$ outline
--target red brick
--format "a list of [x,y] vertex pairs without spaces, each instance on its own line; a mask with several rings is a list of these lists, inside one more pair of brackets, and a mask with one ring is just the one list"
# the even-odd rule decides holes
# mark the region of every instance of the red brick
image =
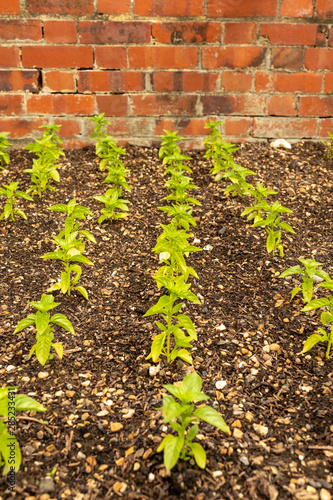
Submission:
[[331,21],[333,17],[333,0],[316,0],[316,13],[319,18],[322,18],[329,19],[331,23]]
[[42,39],[42,35],[41,24],[39,20],[34,20],[30,19],[25,21],[14,19],[7,20],[1,19],[0,22],[0,39],[5,40],[29,40],[38,41]]
[[333,71],[333,49],[327,48],[307,48],[305,52],[305,65],[306,69],[313,70],[321,70],[325,69]]
[[56,0],[58,1],[50,0],[26,0],[26,8],[29,13],[38,14],[59,14],[66,15],[71,14],[76,15],[93,14],[93,0]]
[[333,44],[333,28],[330,29],[329,38],[329,44],[332,48]]
[[153,87],[156,92],[178,91],[179,92],[193,92],[200,91],[209,92],[216,91],[218,75],[218,73],[202,73],[190,71],[191,72],[171,71],[166,71],[162,72],[153,72]]
[[329,117],[333,115],[333,96],[326,96],[322,97],[314,96],[303,96],[305,97],[300,97],[299,116]]
[[106,21],[83,21],[79,23],[80,42],[84,44],[111,44],[146,43],[150,43],[151,39],[151,24],[148,22]]
[[236,43],[234,44],[242,43],[240,44],[250,43],[256,40],[256,35],[257,27],[256,23],[244,22],[238,23],[226,23],[225,26],[224,42],[227,44],[231,44]]
[[143,91],[145,88],[145,74],[140,72],[120,71],[86,71],[82,72],[79,72],[78,83],[78,92],[108,92],[117,93],[124,92]]
[[259,67],[264,61],[265,49],[261,47],[248,46],[246,47],[228,47],[224,48],[208,47],[203,47],[202,61],[203,67],[208,69],[213,68],[215,69],[224,67],[237,68]]
[[265,113],[265,96],[257,96],[253,94],[248,94],[246,95],[237,96],[229,95],[220,95],[202,96],[201,100],[203,105],[203,112],[205,115],[224,114],[228,115],[234,113],[250,115],[252,114],[259,115]]
[[0,70],[0,92],[21,91],[26,91],[34,93],[38,91],[38,80],[39,72],[36,70]]
[[124,95],[100,95],[96,96],[97,108],[97,113],[105,113],[106,116],[127,116],[127,109],[128,97]]
[[35,137],[40,136],[40,130],[37,128],[45,123],[45,118],[32,118],[32,119],[13,117],[0,117],[0,130],[10,132],[10,139],[19,139],[32,136]]
[[209,135],[209,130],[204,128],[208,118],[204,118],[190,118],[192,119],[184,118],[174,120],[162,118],[163,119],[156,119],[154,135],[163,135],[165,130],[175,131],[176,130],[182,135],[186,136]]
[[123,14],[130,13],[131,1],[129,0],[98,0],[98,13],[105,14]]
[[95,96],[89,95],[68,94],[62,95],[27,95],[27,112],[33,114],[67,115],[83,115],[83,116],[95,114]]
[[275,138],[279,137],[286,138],[313,138],[316,134],[316,119],[304,119],[285,117],[287,118],[279,117],[254,117],[253,126],[253,137],[264,138]]
[[185,96],[166,94],[161,94],[157,95],[132,95],[132,113],[137,116],[154,115],[196,115],[196,109],[197,95],[189,95]]
[[277,13],[277,0],[236,0],[229,1],[213,0],[208,0],[208,16],[211,17],[237,18],[250,17],[275,17]]
[[147,16],[168,16],[183,17],[181,16],[191,17],[200,16],[205,14],[205,12],[202,0],[180,0],[174,1],[152,0],[135,0],[134,11],[134,15]]
[[285,116],[294,116],[296,113],[296,103],[294,97],[290,95],[275,95],[268,98],[267,111],[268,115]]
[[15,67],[19,67],[20,65],[20,59],[19,48],[17,47],[0,47],[0,67],[6,67],[4,68]]
[[321,89],[322,81],[322,75],[317,73],[278,73],[274,75],[274,89],[279,92],[294,93],[294,92],[315,93],[319,93]]
[[324,119],[320,120],[319,131],[319,136],[324,138],[329,139],[328,132],[332,133],[333,129],[333,118],[329,118],[331,119]]
[[87,139],[82,140],[78,139],[68,139],[64,138],[63,142],[62,147],[65,150],[69,149],[70,150],[75,149],[79,150],[85,148],[83,147],[91,146],[91,140]]
[[237,118],[227,117],[224,122],[225,136],[245,137],[249,137],[251,135],[253,123],[253,118]]
[[171,43],[175,44],[192,43],[220,43],[222,30],[222,26],[221,23],[213,22],[164,22],[152,22],[152,35],[155,40],[160,43]]
[[70,138],[82,136],[81,125],[80,121],[73,119],[75,120],[69,119],[62,119],[56,118],[54,121],[56,125],[60,125],[61,127],[59,133],[60,137],[65,138]]
[[232,92],[243,92],[247,91],[251,89],[252,81],[252,73],[247,73],[230,71],[226,71],[222,73],[222,78],[221,85],[224,90]]
[[54,92],[61,92],[65,93],[68,92],[76,92],[76,86],[74,73],[70,71],[43,71],[43,90]]
[[68,46],[65,45],[61,46],[22,46],[22,63],[23,67],[61,68],[67,68],[84,67],[88,68],[93,66],[93,62],[92,47],[73,46]]
[[199,58],[199,52],[196,47],[168,46],[169,47],[159,46],[138,46],[136,47],[128,47],[129,63],[130,68],[146,68],[169,69],[191,69],[197,66]]
[[327,93],[333,93],[333,73],[326,73],[325,75],[324,88],[324,92]]
[[75,23],[74,21],[52,20],[44,20],[43,24],[44,26],[44,38],[47,42],[52,43],[77,43],[77,33]]
[[301,18],[312,17],[313,11],[313,0],[283,0],[280,13],[282,16],[289,17],[296,17]]
[[315,45],[316,41],[317,25],[303,24],[291,24],[276,23],[272,24],[261,24],[260,36],[267,37],[272,44],[289,45]]
[[255,91],[258,92],[269,92],[273,90],[272,75],[271,73],[260,71],[256,71],[255,76]]
[[294,69],[298,69],[302,68],[303,64],[303,50],[300,48],[278,47],[274,47],[272,50],[272,60],[271,65],[275,68]]
[[0,114],[5,115],[19,114],[23,113],[24,97],[23,95],[8,94],[4,94],[0,93]]
[[0,0],[0,14],[11,15],[20,14],[20,4],[19,0]]
[[96,63],[99,68],[112,69],[121,69],[127,67],[126,48],[122,46],[106,46],[102,47],[95,47],[95,59]]

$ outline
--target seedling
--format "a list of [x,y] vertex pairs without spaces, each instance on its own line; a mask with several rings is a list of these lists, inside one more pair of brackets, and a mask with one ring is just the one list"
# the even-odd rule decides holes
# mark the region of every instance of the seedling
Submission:
[[8,220],[9,216],[11,221],[15,221],[15,215],[19,216],[26,220],[27,218],[24,212],[21,210],[14,208],[14,206],[17,202],[17,198],[21,198],[32,201],[32,198],[26,193],[19,190],[18,191],[19,185],[17,182],[12,182],[8,185],[4,184],[2,188],[0,188],[0,196],[7,196],[6,202],[3,213],[0,216],[0,221],[4,218]]
[[189,229],[190,224],[195,227],[196,223],[194,217],[190,214],[192,214],[192,207],[186,204],[179,204],[177,205],[159,207],[160,210],[166,212],[169,217],[173,217],[172,223],[176,228],[179,226],[183,227],[187,232]]
[[162,140],[160,149],[159,150],[159,158],[163,160],[163,161],[176,153],[181,153],[181,151],[177,143],[179,141],[184,139],[185,138],[177,135],[178,131],[173,132],[167,131],[169,130],[164,130],[165,134],[161,136]]
[[[121,198],[121,189],[111,188],[106,191],[105,195],[97,196],[93,198],[105,204],[105,208],[101,210],[101,215],[98,220],[98,223],[101,224],[106,218],[110,218],[111,220],[119,218],[123,218],[127,217],[127,213],[128,209],[127,205],[130,201]],[[123,212],[119,213],[115,213],[115,210],[122,210]]]
[[260,183],[258,182],[255,188],[252,185],[249,189],[245,190],[243,194],[254,197],[257,203],[254,203],[249,207],[244,210],[241,214],[242,217],[248,215],[247,221],[259,222],[258,221],[263,219],[264,214],[261,205],[262,200],[268,196],[277,194],[278,193],[265,187]]
[[[195,405],[190,403],[200,402],[211,398],[200,391],[202,387],[202,382],[200,377],[196,372],[192,372],[185,377],[180,385],[173,385],[169,384],[163,386],[172,396],[163,393],[163,407],[157,409],[163,411],[164,415],[164,422],[169,423],[173,430],[177,432],[177,436],[169,433],[165,436],[157,450],[158,453],[164,451],[164,464],[167,471],[171,470],[176,464],[179,458],[186,461],[193,457],[198,466],[203,470],[206,466],[206,453],[202,446],[198,443],[193,441],[199,430],[198,424],[201,420],[219,429],[224,433],[229,434],[230,430],[222,417],[216,410],[209,406],[205,405],[195,409]],[[173,398],[180,399],[180,403]]]
[[232,193],[232,196],[242,195],[246,194],[249,189],[254,187],[245,180],[248,175],[255,175],[253,171],[249,169],[243,167],[237,164],[233,163],[233,165],[226,171],[222,174],[222,178],[228,179],[232,183],[224,190],[224,194]]
[[1,132],[0,135],[0,169],[4,169],[4,165],[8,164],[10,160],[10,156],[7,150],[8,146],[9,147],[13,145],[8,141],[7,137],[9,136],[9,132]]
[[321,269],[318,269],[319,266],[325,265],[312,259],[307,259],[297,258],[303,264],[305,269],[299,266],[290,267],[282,273],[279,277],[280,278],[297,274],[301,274],[303,279],[302,288],[296,286],[292,291],[291,300],[295,297],[298,292],[302,291],[303,295],[303,303],[308,303],[312,300],[314,281],[315,277],[318,277],[326,281],[330,281],[330,276],[326,272]]
[[325,141],[321,141],[323,144],[329,148],[329,150],[327,154],[327,158],[331,158],[329,157],[333,155],[333,133],[332,135],[329,131],[328,134],[331,142],[329,143]]
[[[14,432],[16,427],[16,412],[21,411],[29,411],[42,412],[47,410],[34,399],[28,396],[21,394],[16,394],[16,387],[5,387],[0,389],[0,417],[5,417],[0,419],[0,469],[3,465],[2,476],[9,474],[9,489],[13,490],[15,486],[15,473],[19,470],[22,458],[20,448]],[[5,419],[9,419],[6,426]]]
[[211,175],[215,175],[215,182],[219,181],[223,178],[223,174],[229,169],[233,169],[234,161],[231,154],[239,149],[239,148],[223,139],[218,128],[224,121],[216,121],[210,120],[210,122],[205,125],[205,128],[210,129],[210,135],[204,139],[204,145],[207,150],[204,158],[211,159],[213,166],[210,171]]
[[190,197],[185,191],[189,189],[198,189],[197,185],[191,184],[191,178],[184,176],[182,170],[173,175],[171,179],[165,183],[165,187],[171,190],[171,194],[164,198],[164,200],[171,201],[181,204],[192,204],[201,206],[201,203],[195,199]]
[[[310,335],[306,341],[305,341],[302,353],[306,353],[319,342],[327,342],[326,359],[333,357],[333,351],[331,354],[331,347],[333,343],[333,296],[331,295],[327,298],[323,298],[311,300],[301,311],[311,311],[315,309],[323,308],[328,309],[321,313],[321,317],[320,318],[323,325],[327,325],[331,324],[329,333],[322,328],[318,328],[318,333]],[[321,284],[321,286],[333,290],[333,281],[329,281],[331,282]]]
[[96,139],[96,155],[99,156],[104,153],[108,151],[109,147],[109,141],[104,140],[109,137],[106,131],[107,128],[110,123],[108,120],[104,119],[105,113],[100,114],[96,116],[92,116],[87,118],[95,123],[94,129],[94,133],[89,136],[90,139]]
[[61,304],[59,303],[55,303],[53,295],[42,295],[40,302],[27,302],[32,306],[38,310],[36,314],[30,314],[24,319],[19,322],[14,332],[15,335],[29,326],[35,324],[36,331],[36,343],[31,349],[29,355],[29,360],[35,351],[39,363],[44,366],[46,361],[54,357],[49,354],[52,346],[61,360],[63,356],[63,346],[60,342],[53,343],[54,337],[53,329],[55,325],[62,327],[65,330],[75,335],[74,329],[70,321],[62,314],[54,314],[50,319],[50,315],[48,312]]

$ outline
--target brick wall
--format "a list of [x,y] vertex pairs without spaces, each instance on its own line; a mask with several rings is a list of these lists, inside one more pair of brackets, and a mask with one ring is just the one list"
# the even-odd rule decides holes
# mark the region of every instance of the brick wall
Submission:
[[185,146],[200,147],[205,133],[204,125],[210,116],[224,120],[221,132],[230,139],[257,140],[279,137],[290,139],[321,139],[333,128],[333,0],[31,0],[0,0],[0,131],[8,131],[18,143],[26,142],[40,133],[37,126],[52,120],[62,125],[61,132],[67,147],[79,147],[88,142],[91,126],[86,116],[103,112],[113,121],[109,132],[121,140],[137,144],[153,144],[164,129],[176,129],[186,137]]

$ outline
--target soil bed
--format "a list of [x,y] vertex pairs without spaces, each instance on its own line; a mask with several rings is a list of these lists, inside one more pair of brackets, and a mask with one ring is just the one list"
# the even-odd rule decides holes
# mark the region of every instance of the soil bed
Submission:
[[[12,223],[1,221],[0,236],[1,275],[0,280],[0,386],[18,385],[19,393],[30,394],[48,409],[44,414],[19,414],[17,436],[23,453],[23,463],[16,477],[16,494],[8,493],[6,478],[0,478],[0,499],[19,498],[88,500],[110,498],[147,499],[319,499],[329,499],[333,492],[333,361],[324,361],[325,345],[319,344],[307,355],[300,355],[304,341],[321,324],[318,312],[301,313],[302,302],[299,297],[290,302],[290,295],[298,277],[282,280],[277,278],[284,269],[297,264],[297,257],[315,258],[332,277],[333,192],[332,160],[328,160],[323,144],[298,143],[290,151],[273,149],[267,144],[243,145],[235,155],[236,162],[255,171],[254,183],[258,181],[279,193],[275,198],[294,212],[283,219],[295,229],[295,235],[284,233],[285,259],[266,253],[264,231],[250,227],[240,215],[250,200],[223,196],[225,183],[213,183],[203,152],[189,152],[194,182],[201,188],[193,195],[203,204],[192,211],[198,223],[192,231],[200,246],[212,248],[192,255],[187,262],[198,272],[199,280],[192,279],[192,290],[201,297],[202,305],[186,304],[185,309],[197,327],[198,339],[193,348],[194,367],[203,380],[203,390],[231,428],[231,436],[226,436],[205,423],[200,426],[201,442],[207,453],[207,468],[203,472],[192,462],[179,462],[168,475],[163,467],[163,455],[155,453],[164,428],[163,416],[153,408],[161,406],[162,386],[182,379],[189,368],[183,363],[159,364],[159,372],[152,377],[146,360],[153,336],[158,332],[154,322],[158,317],[144,318],[143,314],[156,303],[160,294],[152,276],[159,266],[158,258],[152,250],[161,231],[159,223],[168,224],[168,217],[157,208],[166,204],[163,171],[157,149],[128,147],[124,162],[130,170],[130,214],[127,220],[97,224],[101,204],[91,197],[105,192],[104,177],[92,147],[79,151],[67,151],[60,168],[61,184],[56,185],[57,192],[20,204],[28,219]],[[38,299],[61,274],[61,263],[39,258],[46,252],[56,250],[51,238],[63,228],[64,215],[45,209],[55,203],[66,203],[74,197],[95,214],[80,226],[92,232],[98,244],[87,243],[85,255],[94,262],[94,267],[84,266],[80,282],[88,291],[90,302],[75,292],[69,297],[54,292],[55,300],[61,304],[55,311],[66,315],[75,327],[76,337],[57,329],[56,340],[64,343],[64,360],[56,358],[41,367],[35,357],[28,361],[27,356],[35,340],[34,332],[28,329],[14,337],[13,332],[19,320],[36,311],[26,303]],[[7,172],[1,173],[1,184],[17,180],[24,191],[29,185],[29,176],[22,171],[32,163],[30,153],[15,150]],[[221,390],[216,389],[217,381],[227,382]],[[52,480],[43,480],[53,470]]]

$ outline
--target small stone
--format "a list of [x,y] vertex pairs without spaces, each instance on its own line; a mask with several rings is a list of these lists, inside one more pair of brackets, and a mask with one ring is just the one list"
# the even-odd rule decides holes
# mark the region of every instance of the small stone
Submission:
[[288,142],[284,139],[276,139],[271,143],[271,147],[276,148],[292,149],[291,148],[291,146],[289,142]]
[[160,370],[160,364],[156,365],[158,366],[150,366],[149,369],[149,375],[152,377],[156,375],[157,375],[157,374]]
[[242,427],[241,421],[237,419],[237,420],[234,421],[231,425],[231,427],[241,429]]
[[135,410],[133,409],[129,409],[125,415],[122,417],[126,419],[132,418],[133,414],[134,416]]
[[80,450],[77,454],[77,459],[80,460],[84,460],[86,459],[86,455],[82,452]]
[[204,247],[203,248],[204,251],[209,251],[213,250],[213,246],[212,246],[208,244],[209,245],[207,245]]
[[47,372],[39,372],[38,374],[38,378],[39,378],[43,379],[48,377],[49,375],[49,373]]
[[262,436],[266,436],[267,435],[269,431],[268,427],[258,424],[253,424],[253,427],[255,431],[256,432],[260,435]]
[[240,429],[236,428],[235,428],[233,432],[233,436],[237,439],[243,439],[243,433]]
[[48,476],[40,480],[39,489],[40,493],[49,493],[54,491],[55,489],[55,487],[53,479],[51,476]]
[[281,349],[279,344],[275,343],[274,343],[269,346],[269,350],[273,352],[279,352]]
[[112,422],[110,425],[110,427],[112,432],[116,432],[120,431],[123,427],[123,425],[119,422]]
[[256,378],[252,375],[249,375],[245,377],[245,381],[246,383],[250,383],[254,381],[255,379]]
[[253,458],[252,460],[252,464],[261,466],[264,460],[264,457],[260,455],[258,456]]
[[148,477],[148,481],[151,482],[153,482],[155,479],[155,475],[153,473],[149,473]]
[[212,474],[213,477],[218,478],[216,477],[221,477],[223,474],[223,472],[218,470],[217,471],[213,471]]
[[6,371],[9,372],[13,370],[15,370],[16,367],[13,365],[9,365],[8,367],[7,365]]
[[127,488],[127,484],[126,483],[117,481],[117,482],[114,483],[112,487],[114,492],[117,493],[121,493],[125,492],[126,488]]
[[215,385],[217,386],[215,387],[219,390],[221,390],[227,385],[227,381],[221,380],[219,381],[217,381]]
[[133,470],[134,472],[140,469],[140,464],[137,462],[135,462],[133,468]]
[[242,463],[246,466],[250,465],[249,464],[249,461],[246,455],[241,455],[239,459],[241,463]]
[[331,500],[332,498],[332,497],[329,491],[323,488],[320,490],[320,494],[319,496],[320,500]]
[[226,328],[224,324],[222,324],[214,328],[217,330],[222,331],[226,330]]
[[88,414],[90,413],[84,413],[83,415],[82,413],[81,419],[84,421],[88,419],[90,415]]

